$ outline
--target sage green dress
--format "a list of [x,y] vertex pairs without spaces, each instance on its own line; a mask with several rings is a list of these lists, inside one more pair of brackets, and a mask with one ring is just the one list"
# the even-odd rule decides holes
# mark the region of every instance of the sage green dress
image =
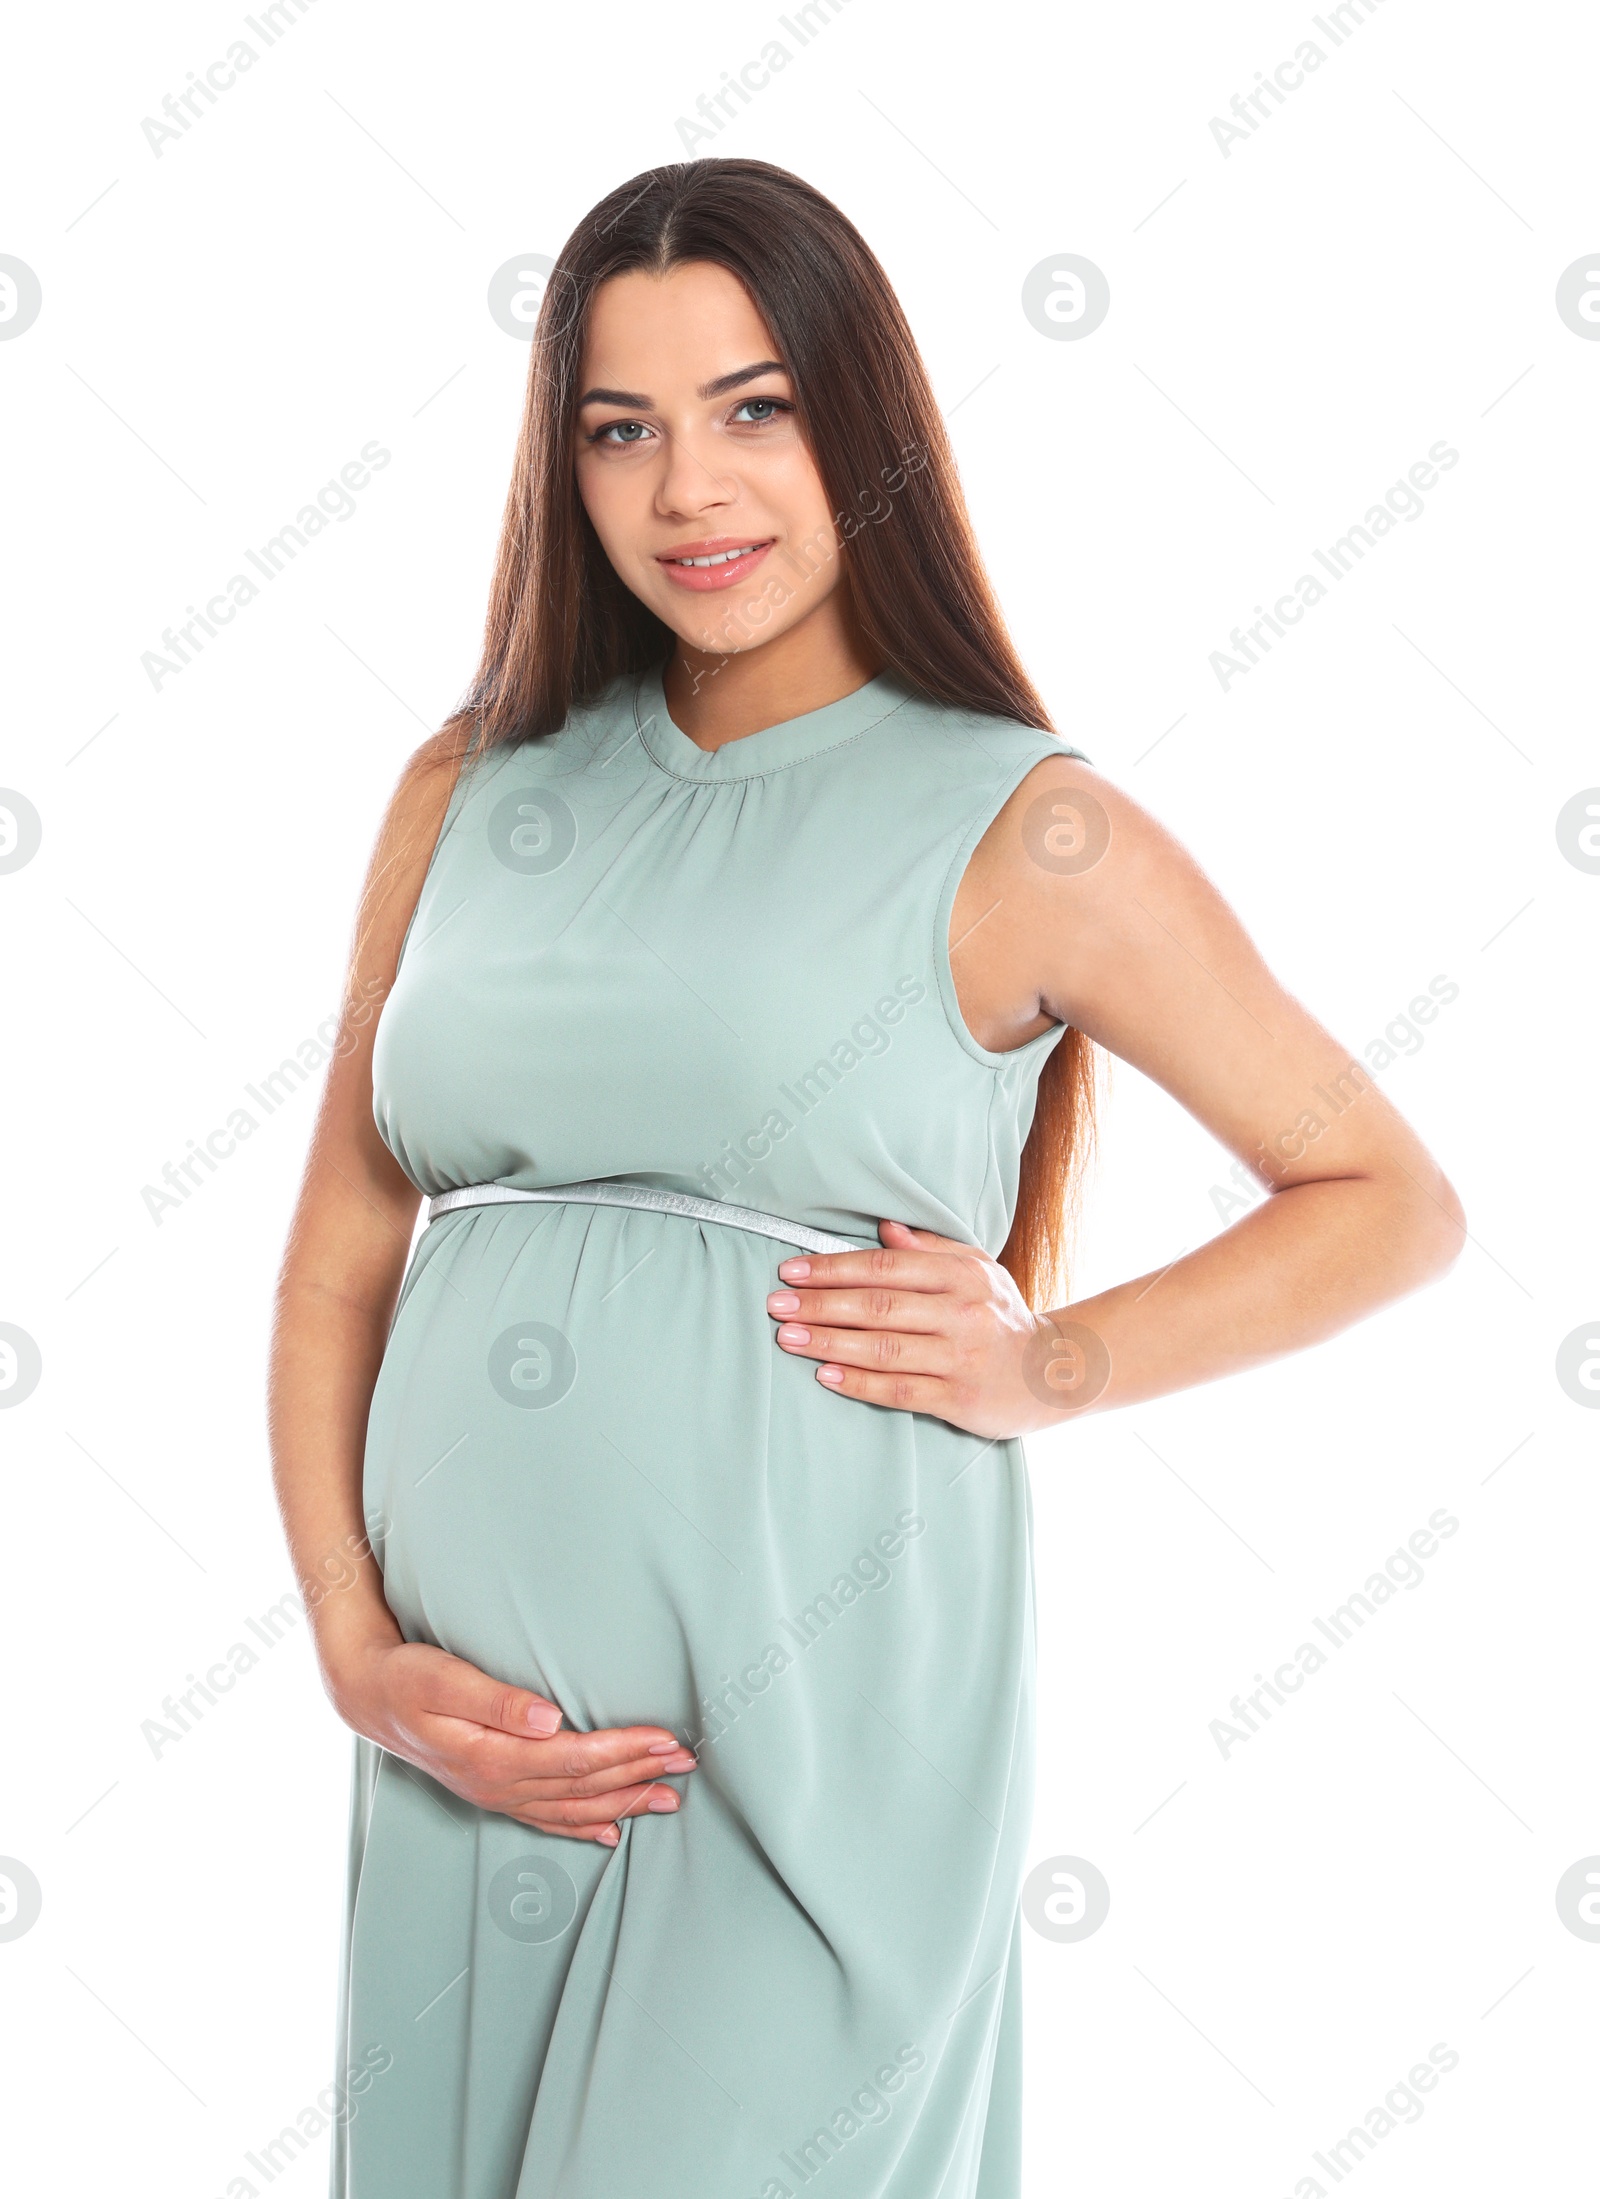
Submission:
[[[820,2176],[828,2199],[1016,2199],[1020,2186],[1019,1896],[1031,1802],[1033,1624],[1029,1501],[1021,1445],[834,1395],[777,1345],[765,1304],[784,1245],[680,1214],[563,1203],[471,1207],[428,1225],[413,1255],[370,1410],[364,1504],[401,1629],[553,1699],[577,1729],[659,1722],[699,1749],[678,1813],[627,1820],[615,1850],[553,1837],[467,1805],[403,1761],[357,1741],[332,2192],[346,2199],[789,2199]],[[1060,1027],[1003,1056],[978,1045],[960,1018],[947,948],[953,896],[983,828],[1036,761],[1072,751],[1048,734],[921,700],[890,677],[708,754],[670,721],[658,672],[624,680],[550,739],[487,753],[458,781],[376,1036],[375,1115],[385,1141],[421,1191],[623,1178],[771,1213],[869,1245],[886,1216],[998,1251],[1006,1238],[1040,1073]]]

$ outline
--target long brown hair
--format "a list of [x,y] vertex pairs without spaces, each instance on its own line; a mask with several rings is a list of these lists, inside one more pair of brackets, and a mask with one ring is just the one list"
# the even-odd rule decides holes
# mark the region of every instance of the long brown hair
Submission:
[[[802,430],[844,540],[839,547],[861,636],[881,665],[926,699],[1052,731],[1047,714],[1010,641],[976,548],[952,453],[919,351],[885,272],[856,229],[828,199],[795,175],[757,159],[709,158],[647,170],[604,197],[575,228],[549,277],[535,329],[526,398],[477,675],[445,733],[489,748],[552,733],[620,676],[666,663],[677,637],[616,575],[580,502],[572,454],[575,402],[591,303],[602,282],[637,269],[661,275],[686,262],[716,263],[739,279],[768,327],[792,381]],[[1043,1311],[1064,1279],[1066,1243],[1093,1121],[1095,1054],[1085,1035],[1070,1027],[1047,1061],[1022,1162],[1018,1206],[1001,1258],[1032,1307]],[[847,515],[881,514],[882,483],[893,484],[893,523],[847,526]]]

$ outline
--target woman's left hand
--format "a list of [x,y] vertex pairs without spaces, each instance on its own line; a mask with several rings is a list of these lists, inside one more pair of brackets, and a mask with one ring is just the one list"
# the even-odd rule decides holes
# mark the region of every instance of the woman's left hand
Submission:
[[1038,1385],[1058,1341],[1053,1325],[1030,1311],[1008,1271],[981,1249],[887,1220],[880,1224],[881,1248],[792,1257],[777,1267],[784,1286],[768,1296],[766,1309],[779,1323],[776,1342],[791,1355],[820,1361],[816,1379],[845,1396],[900,1410],[932,1415],[979,1436],[1004,1439],[1059,1421],[1070,1399],[1053,1402],[1054,1382]]

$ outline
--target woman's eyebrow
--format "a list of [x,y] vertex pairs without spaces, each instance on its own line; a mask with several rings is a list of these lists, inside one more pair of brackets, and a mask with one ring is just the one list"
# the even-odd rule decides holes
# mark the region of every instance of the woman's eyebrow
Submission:
[[[714,399],[751,380],[768,373],[787,373],[779,361],[766,360],[731,372],[699,387],[697,394],[702,401]],[[642,393],[595,386],[577,400],[579,407],[593,403],[602,403],[648,410],[653,408],[653,399]]]
[[770,359],[739,369],[700,387],[698,394],[702,400],[712,399],[728,392],[746,382],[765,374],[774,372],[782,374],[787,371],[780,362]]

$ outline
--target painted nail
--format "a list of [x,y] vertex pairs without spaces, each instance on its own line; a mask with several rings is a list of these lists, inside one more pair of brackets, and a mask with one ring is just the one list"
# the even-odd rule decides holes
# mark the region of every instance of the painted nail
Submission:
[[652,1795],[647,1806],[651,1813],[669,1813],[677,1810],[679,1806],[678,1798],[675,1793],[668,1793]]
[[798,1295],[792,1292],[783,1291],[770,1293],[767,1300],[768,1312],[777,1315],[793,1314],[800,1310],[800,1300]]
[[663,1769],[674,1774],[698,1769],[698,1760],[690,1751],[680,1751],[676,1757],[665,1759],[663,1763]]
[[656,1756],[663,1756],[683,1753],[683,1746],[674,1739],[650,1744],[647,1753]]
[[802,1258],[793,1258],[780,1263],[777,1272],[787,1281],[802,1281],[809,1277],[812,1268],[809,1260]]
[[844,1368],[834,1365],[826,1365],[818,1368],[817,1379],[826,1385],[836,1387],[844,1381]]
[[778,1340],[785,1345],[804,1345],[809,1343],[811,1333],[808,1328],[794,1323],[784,1323],[777,1331]]
[[549,1737],[559,1730],[562,1722],[562,1714],[553,1706],[546,1704],[537,1704],[530,1706],[526,1716],[527,1725],[539,1737]]
[[620,1836],[618,1828],[614,1825],[607,1827],[597,1835],[598,1842],[614,1848],[618,1843]]

